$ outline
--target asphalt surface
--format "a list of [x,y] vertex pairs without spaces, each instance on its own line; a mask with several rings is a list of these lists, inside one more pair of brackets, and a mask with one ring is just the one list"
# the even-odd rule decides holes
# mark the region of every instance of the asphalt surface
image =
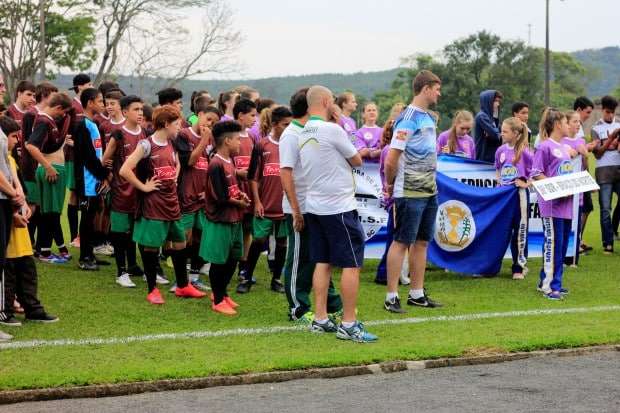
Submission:
[[224,387],[199,390],[153,393],[111,398],[65,400],[0,406],[0,412],[22,413],[41,412],[67,413],[104,412],[241,412],[253,413],[266,412],[412,412],[416,411],[453,412],[620,412],[620,352],[603,352],[584,356],[536,358],[490,365],[444,368],[334,379],[307,379],[275,384],[266,384]]

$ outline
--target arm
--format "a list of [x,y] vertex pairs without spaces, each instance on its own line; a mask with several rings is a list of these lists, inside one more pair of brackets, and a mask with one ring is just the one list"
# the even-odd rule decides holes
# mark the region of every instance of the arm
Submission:
[[[114,155],[116,151],[117,145],[117,140],[122,141],[122,132],[115,131],[111,136],[103,155],[102,162],[106,167],[112,167]],[[120,139],[118,138],[120,134]]]
[[385,164],[385,169],[386,189],[389,197],[393,196],[394,182],[396,178],[396,175],[399,161],[403,151],[398,149],[390,148],[386,157]]
[[119,174],[138,190],[146,193],[154,191],[159,189],[160,181],[153,177],[149,179],[143,184],[136,176],[134,171],[140,160],[143,159],[145,153],[142,145],[138,145],[134,151],[126,160],[120,169]]
[[349,158],[347,158],[348,163],[353,167],[358,167],[362,166],[363,162],[362,157],[360,154],[361,153],[356,153],[355,155]]
[[49,161],[44,156],[40,149],[40,145],[42,145],[49,129],[45,123],[41,122],[36,125],[26,146],[26,148],[34,160],[46,170],[46,179],[50,182],[56,182],[58,174]]
[[195,165],[198,160],[210,142],[212,142],[212,135],[210,129],[207,127],[201,127],[201,139],[198,145],[194,149],[191,154],[188,161],[188,165],[191,166]]
[[477,118],[476,126],[480,127],[484,133],[483,136],[487,136],[487,138],[499,141],[501,141],[501,133],[499,129],[495,125],[493,121],[485,114],[482,115]]
[[303,216],[300,210],[298,199],[297,200],[295,185],[293,177],[293,169],[289,167],[285,167],[280,170],[281,183],[292,210],[293,212],[293,226],[296,232],[301,232],[304,227],[304,221]]
[[259,191],[259,179],[261,178],[262,160],[263,151],[260,144],[256,144],[252,152],[250,163],[248,170],[248,177],[251,191],[255,203],[254,206],[254,211],[256,216],[260,217],[264,217],[264,208],[261,201]]
[[97,156],[92,141],[91,131],[87,128],[85,123],[81,123],[77,128],[74,142],[76,150],[81,154],[84,167],[96,178],[100,181],[105,180],[109,175],[109,170],[103,166],[102,162]]
[[222,167],[215,167],[217,168],[210,169],[208,173],[209,177],[207,178],[211,181],[212,193],[215,199],[218,204],[230,204],[239,208],[245,208],[250,205],[243,196],[239,199],[230,198],[228,188],[228,182],[226,178],[225,172]]
[[596,159],[601,159],[604,154],[612,145],[617,138],[620,130],[616,130],[608,135],[607,139],[603,142],[597,132],[593,128],[592,133],[592,138],[595,143],[595,145],[592,151]]

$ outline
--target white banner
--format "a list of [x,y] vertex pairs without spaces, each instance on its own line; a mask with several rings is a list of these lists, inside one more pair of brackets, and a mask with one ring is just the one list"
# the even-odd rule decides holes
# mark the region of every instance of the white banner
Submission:
[[533,185],[539,195],[546,201],[548,201],[585,192],[599,190],[600,188],[588,171],[581,171],[581,172],[558,176],[544,179],[533,182]]

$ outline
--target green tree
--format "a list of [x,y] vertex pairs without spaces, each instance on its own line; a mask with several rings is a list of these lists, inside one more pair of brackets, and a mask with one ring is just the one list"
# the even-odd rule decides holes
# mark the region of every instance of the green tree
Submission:
[[[94,45],[96,20],[89,14],[88,3],[83,0],[52,0],[44,2],[45,22],[45,32],[44,47],[47,66],[56,69],[84,70],[90,67],[96,56]],[[10,96],[12,97],[17,81],[24,79],[34,79],[41,62],[41,35],[39,23],[39,0],[9,0],[0,7],[0,67]]]

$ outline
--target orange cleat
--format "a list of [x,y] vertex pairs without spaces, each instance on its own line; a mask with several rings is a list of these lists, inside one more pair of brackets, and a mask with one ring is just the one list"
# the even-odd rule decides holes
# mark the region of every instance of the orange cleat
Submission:
[[231,308],[235,309],[239,307],[239,304],[232,300],[229,296],[225,296],[224,299],[224,301],[228,303],[228,304]]
[[224,300],[223,300],[218,304],[212,304],[212,310],[219,313],[227,315],[235,315],[238,313]]
[[188,283],[188,285],[182,288],[177,287],[175,290],[175,294],[177,297],[192,298],[201,298],[206,296],[206,292],[202,292],[197,289],[190,283]]
[[161,295],[160,291],[156,288],[154,290],[150,292],[147,296],[147,301],[148,301],[152,304],[156,305],[160,305],[165,303],[165,301]]

